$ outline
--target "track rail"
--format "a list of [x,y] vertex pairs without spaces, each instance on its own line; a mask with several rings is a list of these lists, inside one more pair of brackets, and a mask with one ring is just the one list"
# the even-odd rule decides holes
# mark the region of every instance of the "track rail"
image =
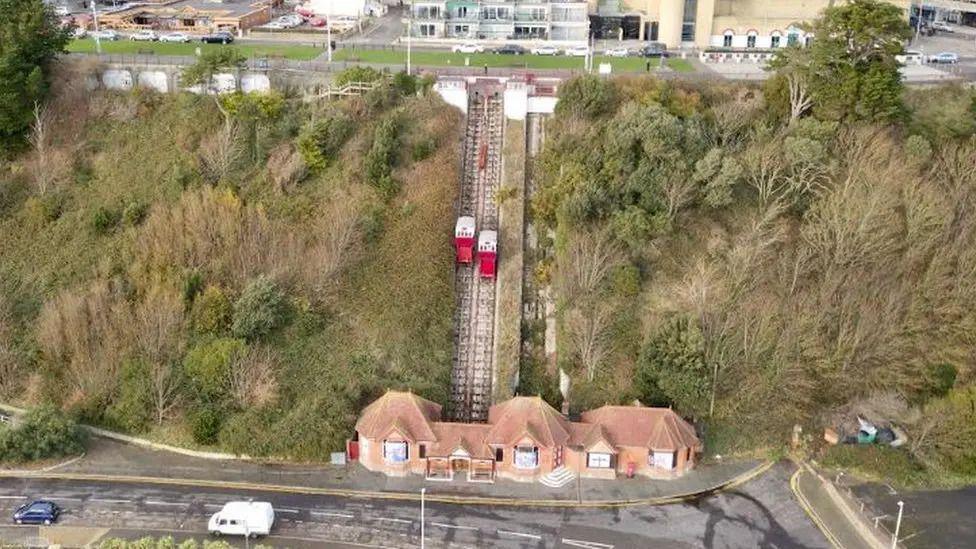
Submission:
[[[495,279],[486,279],[478,276],[476,263],[456,266],[455,284],[457,298],[455,318],[455,347],[452,374],[452,419],[465,422],[486,421],[493,393],[492,382],[495,364],[494,355]],[[495,195],[500,180],[503,121],[501,98],[486,95],[474,94],[470,97],[465,139],[459,215],[475,216],[477,230],[497,230],[498,216]]]

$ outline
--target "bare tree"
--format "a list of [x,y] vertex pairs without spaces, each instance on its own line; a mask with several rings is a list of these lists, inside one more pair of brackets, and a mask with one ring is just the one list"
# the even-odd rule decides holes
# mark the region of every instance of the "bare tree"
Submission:
[[667,205],[667,214],[669,218],[673,220],[679,211],[691,203],[695,199],[699,185],[693,178],[683,173],[678,173],[671,177],[666,178],[663,185],[663,189]]
[[156,423],[161,424],[179,404],[179,395],[180,381],[175,365],[182,354],[184,346],[183,330],[184,326],[184,316],[182,300],[176,291],[155,286],[151,288],[142,304],[135,313],[135,328],[134,335],[139,354],[148,363],[150,392]]
[[35,190],[38,194],[43,195],[47,193],[64,181],[69,171],[70,160],[65,153],[52,145],[52,126],[54,122],[54,116],[50,110],[35,102],[33,113],[33,120],[29,136],[29,140],[33,148],[33,156],[29,164],[31,170],[32,180]]
[[593,381],[599,368],[610,351],[609,330],[613,316],[613,307],[609,306],[606,301],[595,299],[589,299],[566,312],[566,325],[575,354],[584,368],[588,381]]
[[201,144],[199,155],[199,163],[202,177],[210,184],[214,185],[227,179],[233,170],[237,166],[244,155],[245,149],[239,126],[228,119],[228,123],[223,126],[221,130],[204,140]]
[[261,407],[273,402],[277,396],[277,383],[276,374],[278,358],[269,348],[251,348],[233,358],[230,365],[230,390],[236,403],[242,408]]
[[806,82],[803,76],[793,69],[787,73],[786,76],[790,99],[790,106],[791,110],[789,124],[792,125],[813,106],[813,101]]

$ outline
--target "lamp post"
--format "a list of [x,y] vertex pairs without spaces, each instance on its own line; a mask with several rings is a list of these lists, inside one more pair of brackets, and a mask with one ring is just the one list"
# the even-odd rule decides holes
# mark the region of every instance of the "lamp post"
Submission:
[[96,52],[101,54],[102,50],[101,50],[99,30],[97,15],[96,1],[92,0],[92,9],[94,29],[95,31],[94,35],[96,47]]
[[425,498],[426,488],[421,488],[420,492],[421,498],[420,530],[420,548],[423,549],[425,548]]
[[408,7],[409,13],[408,18],[407,41],[407,49],[406,72],[407,76],[410,76],[411,72],[411,48],[412,28],[413,2],[411,2]]
[[327,58],[329,63],[331,64],[333,60],[331,33],[332,14],[333,8],[333,4],[332,0],[329,0],[328,6],[327,23],[327,48],[328,54]]
[[898,501],[897,504],[899,509],[896,521],[895,531],[892,538],[891,549],[897,549],[898,540],[899,536],[904,504],[903,501]]

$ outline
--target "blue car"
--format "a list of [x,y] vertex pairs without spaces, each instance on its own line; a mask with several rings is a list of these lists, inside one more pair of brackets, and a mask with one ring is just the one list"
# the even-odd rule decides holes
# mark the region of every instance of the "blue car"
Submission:
[[56,521],[61,512],[61,508],[52,502],[46,501],[35,501],[31,503],[21,506],[14,512],[13,519],[16,524],[52,524]]

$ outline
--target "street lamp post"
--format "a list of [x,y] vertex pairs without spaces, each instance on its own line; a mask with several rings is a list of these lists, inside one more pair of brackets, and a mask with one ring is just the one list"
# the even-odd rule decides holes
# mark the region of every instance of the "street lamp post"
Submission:
[[92,9],[94,29],[95,31],[94,35],[96,47],[96,52],[101,54],[100,36],[98,22],[97,14],[96,1],[92,0]]
[[425,498],[426,488],[421,488],[420,492],[421,498],[420,530],[420,548],[423,549],[425,548]]
[[327,48],[328,54],[327,58],[329,63],[331,64],[333,60],[332,44],[331,35],[331,31],[333,4],[332,0],[330,0],[328,4],[327,25]]
[[900,531],[900,527],[902,519],[904,505],[903,501],[898,501],[897,504],[899,509],[896,521],[895,531],[892,538],[891,549],[897,549],[898,540]]
[[408,19],[407,40],[407,49],[406,72],[407,76],[410,76],[411,72],[411,48],[412,28],[413,2],[411,2],[408,7],[409,13]]

